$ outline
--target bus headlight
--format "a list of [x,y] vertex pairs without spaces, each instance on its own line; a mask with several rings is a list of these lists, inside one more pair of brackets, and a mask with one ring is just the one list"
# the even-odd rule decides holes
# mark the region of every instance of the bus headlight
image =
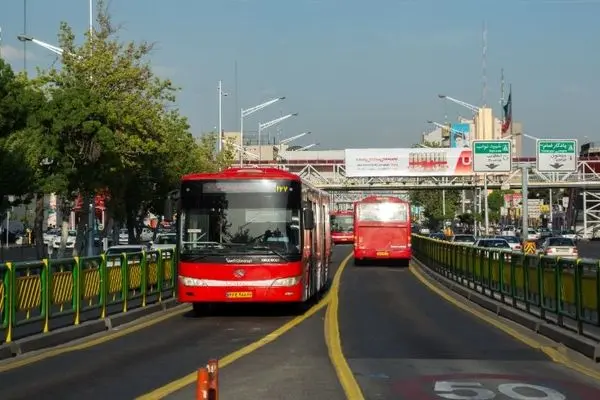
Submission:
[[294,286],[300,282],[301,281],[301,277],[290,277],[286,278],[282,278],[275,280],[271,286],[274,287],[289,287]]
[[185,286],[190,287],[198,287],[207,286],[206,282],[202,279],[194,278],[183,276],[180,275],[179,278],[180,283]]

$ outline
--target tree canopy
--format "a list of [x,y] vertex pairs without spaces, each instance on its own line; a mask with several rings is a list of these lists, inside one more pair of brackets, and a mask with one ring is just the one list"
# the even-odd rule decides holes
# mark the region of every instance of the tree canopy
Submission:
[[76,197],[92,198],[97,193],[107,193],[107,212],[118,221],[126,222],[132,233],[137,222],[149,212],[161,213],[168,193],[177,187],[181,174],[224,168],[233,158],[230,150],[215,154],[217,135],[208,134],[198,139],[192,135],[187,119],[181,115],[175,104],[178,88],[168,79],[162,79],[154,75],[149,57],[154,45],[147,42],[120,42],[103,1],[99,1],[96,26],[92,33],[87,33],[83,44],[77,44],[75,35],[69,24],[61,23],[59,31],[59,45],[63,50],[59,66],[42,71],[33,79],[15,75],[8,64],[0,59],[0,169],[11,173],[3,173],[0,182],[0,198],[5,202],[7,195],[24,196],[55,192],[71,204]]

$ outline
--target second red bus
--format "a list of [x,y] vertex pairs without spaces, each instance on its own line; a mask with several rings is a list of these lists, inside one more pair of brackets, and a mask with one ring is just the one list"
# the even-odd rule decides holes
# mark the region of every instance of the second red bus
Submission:
[[410,203],[398,198],[387,196],[370,196],[355,203],[354,210],[354,257],[356,265],[366,261],[379,259],[402,260],[408,261],[412,257],[411,236]]
[[350,244],[354,242],[354,215],[353,211],[338,211],[331,213],[330,219],[331,233],[332,240],[334,244]]

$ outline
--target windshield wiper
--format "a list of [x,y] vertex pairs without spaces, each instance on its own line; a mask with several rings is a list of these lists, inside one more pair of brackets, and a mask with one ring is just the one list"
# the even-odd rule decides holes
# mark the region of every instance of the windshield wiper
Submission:
[[252,247],[248,247],[249,249],[264,250],[268,250],[282,259],[282,260],[287,261],[287,259],[286,255],[277,250],[265,245],[253,245]]

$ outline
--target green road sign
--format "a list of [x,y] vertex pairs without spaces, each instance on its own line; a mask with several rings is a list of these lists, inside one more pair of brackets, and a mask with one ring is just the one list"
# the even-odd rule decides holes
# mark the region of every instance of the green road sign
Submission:
[[473,143],[473,171],[477,173],[502,173],[511,172],[512,168],[512,145],[510,140],[475,140]]
[[538,171],[543,172],[572,172],[577,170],[577,163],[578,147],[576,139],[538,139],[536,149],[536,166]]

